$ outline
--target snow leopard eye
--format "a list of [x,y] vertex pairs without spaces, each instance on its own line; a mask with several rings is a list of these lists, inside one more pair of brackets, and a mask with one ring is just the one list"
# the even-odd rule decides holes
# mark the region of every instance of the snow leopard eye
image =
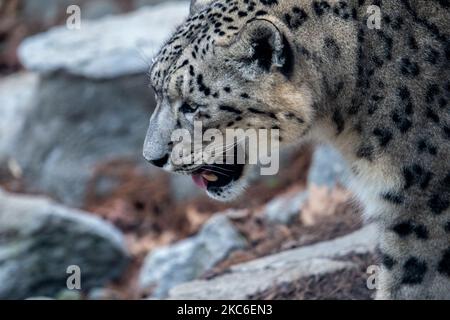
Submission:
[[194,113],[196,110],[197,109],[193,107],[189,104],[185,102],[180,106],[179,110],[184,114]]

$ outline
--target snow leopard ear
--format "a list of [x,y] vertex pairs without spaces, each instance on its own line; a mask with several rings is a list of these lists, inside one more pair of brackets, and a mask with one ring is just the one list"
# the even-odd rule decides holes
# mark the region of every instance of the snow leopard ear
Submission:
[[291,46],[282,32],[271,21],[264,19],[256,19],[246,24],[242,29],[240,33],[228,47],[227,51],[232,60],[239,66],[239,70],[243,71],[246,75],[251,75],[255,76],[259,74],[268,73],[277,70],[289,78],[292,73],[294,57]]
[[191,0],[190,11],[190,15],[192,15],[204,9],[210,4],[214,2],[216,0]]

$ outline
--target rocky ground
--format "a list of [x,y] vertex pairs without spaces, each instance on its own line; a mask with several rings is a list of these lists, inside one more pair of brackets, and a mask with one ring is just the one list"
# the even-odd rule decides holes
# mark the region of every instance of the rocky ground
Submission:
[[[331,148],[307,146],[282,152],[282,170],[276,177],[256,178],[244,197],[232,203],[223,204],[208,199],[197,190],[188,178],[168,175],[150,167],[140,157],[147,122],[154,105],[153,96],[144,84],[147,67],[135,47],[145,56],[156,49],[165,36],[187,12],[187,2],[169,2],[149,7],[142,7],[159,1],[88,1],[77,0],[86,16],[95,20],[75,36],[63,27],[39,34],[64,18],[64,2],[47,0],[47,10],[40,15],[35,7],[33,19],[26,16],[34,1],[0,1],[0,127],[0,187],[0,244],[0,298],[24,298],[42,296],[64,299],[128,299],[151,298],[188,299],[372,299],[373,292],[367,289],[367,266],[374,264],[374,226],[362,225],[360,209],[344,186],[348,172],[341,158]],[[66,268],[71,265],[81,266],[82,274],[82,290],[69,292],[65,287]],[[159,21],[170,14],[174,19]],[[121,14],[116,16],[100,18],[109,14]]]

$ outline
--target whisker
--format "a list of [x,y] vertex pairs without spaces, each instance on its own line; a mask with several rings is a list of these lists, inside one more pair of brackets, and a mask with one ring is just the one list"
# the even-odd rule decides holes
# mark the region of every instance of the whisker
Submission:
[[210,169],[204,169],[204,171],[218,174],[226,177],[230,177],[230,175],[222,172],[217,171]]
[[220,170],[229,172],[233,172],[233,170],[227,169],[214,165],[207,165],[207,167],[212,167],[210,168],[216,169],[220,171]]

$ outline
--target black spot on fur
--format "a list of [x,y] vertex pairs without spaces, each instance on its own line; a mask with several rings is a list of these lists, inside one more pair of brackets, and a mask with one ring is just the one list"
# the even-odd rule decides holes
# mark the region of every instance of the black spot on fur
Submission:
[[249,14],[246,12],[242,11],[238,11],[238,16],[242,18],[243,17],[245,17]]
[[402,100],[409,100],[410,98],[410,92],[408,88],[406,87],[403,87],[399,88],[399,96],[401,99]]
[[194,67],[191,65],[189,67],[189,72],[190,76],[194,77],[195,75]]
[[336,109],[333,114],[332,119],[336,126],[337,130],[337,134],[341,134],[345,127],[345,121],[340,111]]
[[448,101],[444,98],[440,98],[438,102],[440,108],[444,108],[448,105]]
[[260,2],[264,5],[268,6],[272,6],[278,4],[278,1],[276,0],[260,0]]
[[349,6],[347,2],[343,1],[339,1],[334,7],[333,9],[333,13],[337,16],[345,20],[347,20],[352,17],[353,17],[353,15]]
[[255,14],[256,17],[266,15],[268,14],[268,12],[263,10],[258,10]]
[[418,239],[425,240],[427,240],[429,237],[429,233],[427,228],[423,225],[417,225],[414,229],[414,231]]
[[219,109],[223,111],[225,111],[236,114],[242,114],[242,111],[230,106],[225,105],[221,105],[220,107],[219,105]]
[[397,31],[401,29],[404,23],[404,21],[402,17],[399,16],[395,18],[391,25],[392,25],[392,28]]
[[450,1],[448,0],[433,0],[437,2],[438,2],[441,6],[447,9],[450,8]]
[[400,194],[393,192],[389,192],[382,194],[382,198],[387,201],[394,204],[399,205],[403,203],[404,201],[404,196],[403,196]]
[[442,181],[442,187],[447,190],[450,190],[450,171],[444,178]]
[[412,127],[412,123],[410,119],[405,115],[407,114],[402,114],[397,111],[394,111],[392,115],[392,119],[396,125],[399,130],[403,133],[405,133]]
[[425,116],[434,122],[439,124],[440,120],[439,116],[431,107],[427,107],[425,115],[427,115]]
[[392,227],[392,229],[400,238],[404,238],[409,236],[413,234],[414,233],[418,239],[425,240],[429,239],[429,232],[425,225],[420,224],[416,224],[411,221],[404,221],[402,222],[397,224]]
[[[401,0],[407,11],[411,14],[413,18],[415,23],[419,24],[426,28],[438,41],[448,44],[448,40],[445,34],[442,34],[437,26],[428,20],[419,16],[419,15],[411,5],[409,0]],[[445,1],[447,0],[442,0]]]
[[284,17],[286,22],[286,23],[290,29],[297,29],[300,27],[307,21],[308,17],[307,13],[304,10],[297,7],[293,7],[295,8],[292,8],[291,13],[286,13]]
[[444,126],[443,129],[444,136],[445,138],[450,140],[450,126]]
[[374,160],[373,159],[374,150],[373,146],[369,145],[363,145],[359,147],[356,153],[357,157],[366,159],[370,161]]
[[403,58],[401,61],[400,66],[400,70],[403,75],[411,77],[417,77],[420,73],[420,69],[418,64],[414,62],[413,62],[408,58]]
[[328,37],[324,39],[325,44],[325,48],[327,52],[331,55],[333,59],[339,59],[341,55],[341,50],[339,46],[333,38],[329,37]]
[[373,55],[372,60],[374,63],[376,67],[380,68],[384,65],[384,61],[380,58],[378,56],[374,56]]
[[314,1],[313,3],[313,7],[314,11],[317,16],[321,16],[325,13],[330,10],[330,6],[327,1]]
[[373,133],[378,139],[381,147],[384,147],[392,140],[393,136],[391,131],[387,129],[379,128],[375,128],[377,129],[374,129]]
[[393,40],[392,38],[382,31],[378,31],[378,35],[384,43],[385,47],[384,52],[385,50],[385,57],[387,60],[391,60],[392,58]]
[[409,167],[407,167],[403,168],[403,175],[405,180],[405,184],[404,188],[407,189],[417,184],[419,184],[421,189],[423,190],[427,188],[431,180],[433,175],[432,172],[426,170],[421,166],[417,164],[416,164]]
[[396,225],[391,229],[402,238],[408,236],[413,233],[414,228],[413,224],[411,222],[407,221],[408,222],[403,222]]
[[417,42],[414,36],[411,35],[408,39],[408,45],[410,49],[415,51],[419,49]]
[[436,84],[432,84],[428,85],[426,93],[426,99],[425,99],[427,103],[431,103],[435,101],[435,96],[439,94],[440,93],[440,89],[438,85]]
[[392,257],[386,254],[382,253],[381,256],[382,260],[382,264],[389,270],[393,270],[391,269],[395,266],[396,262]]
[[418,143],[418,150],[420,154],[427,152],[431,155],[436,156],[438,151],[437,148],[437,147],[428,142],[424,139],[420,139]]
[[197,77],[197,83],[199,87],[199,91],[204,93],[205,96],[209,96],[211,92],[210,93],[210,89],[203,83],[203,75],[201,74],[200,73]]
[[429,62],[430,64],[435,65],[439,62],[440,58],[440,53],[436,50],[433,48],[430,47],[426,50],[425,55],[425,61]]
[[450,233],[450,221],[448,221],[444,227],[444,230],[448,233]]
[[425,275],[428,269],[426,262],[422,261],[415,257],[412,257],[407,260],[403,266],[403,272],[402,283],[409,285],[416,285],[422,283]]
[[450,201],[439,194],[435,194],[431,196],[431,198],[427,201],[428,206],[432,212],[433,213],[437,215],[441,214],[450,207]]
[[336,97],[341,93],[344,88],[345,84],[344,85],[344,81],[340,81],[336,84],[335,91],[335,95]]
[[444,252],[438,266],[438,272],[447,276],[448,277],[450,277],[450,247],[444,251]]

